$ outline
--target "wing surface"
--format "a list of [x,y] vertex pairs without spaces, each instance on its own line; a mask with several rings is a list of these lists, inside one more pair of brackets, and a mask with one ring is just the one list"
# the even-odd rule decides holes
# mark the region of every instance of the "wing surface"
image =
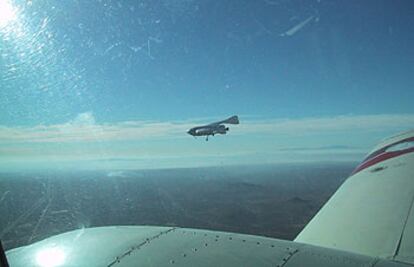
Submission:
[[207,125],[210,126],[215,126],[221,124],[239,124],[239,119],[237,115],[230,117],[224,120],[216,122],[209,124]]
[[112,226],[77,230],[52,237],[28,246],[11,250],[6,253],[12,267],[72,266],[83,267],[103,266],[124,267],[135,267],[144,266],[149,267],[170,266],[201,267],[214,266],[241,267],[245,266],[270,267],[282,266],[291,267],[318,267],[322,266],[343,267],[365,267],[369,266],[382,267],[401,267],[406,265],[355,254],[276,239],[247,235],[213,231],[178,228],[142,226]]
[[298,236],[295,241],[354,252],[377,257],[392,259],[404,262],[414,264],[414,137],[414,130],[385,140],[371,152]]

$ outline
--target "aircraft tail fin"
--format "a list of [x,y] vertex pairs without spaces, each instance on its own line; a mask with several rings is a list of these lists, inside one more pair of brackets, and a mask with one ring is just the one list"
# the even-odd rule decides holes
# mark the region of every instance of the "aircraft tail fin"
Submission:
[[222,121],[221,123],[234,124],[239,124],[239,119],[237,115],[236,115],[234,116],[233,116],[227,119]]

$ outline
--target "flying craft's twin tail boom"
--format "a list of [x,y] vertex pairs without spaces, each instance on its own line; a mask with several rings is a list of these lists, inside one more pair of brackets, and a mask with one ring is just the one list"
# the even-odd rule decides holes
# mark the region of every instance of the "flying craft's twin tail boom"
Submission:
[[230,129],[224,125],[227,124],[239,124],[239,121],[238,116],[233,116],[229,118],[221,121],[220,121],[205,125],[194,127],[187,131],[187,133],[195,137],[198,136],[206,136],[206,140],[207,142],[210,135],[213,136],[216,134],[226,134],[228,130]]

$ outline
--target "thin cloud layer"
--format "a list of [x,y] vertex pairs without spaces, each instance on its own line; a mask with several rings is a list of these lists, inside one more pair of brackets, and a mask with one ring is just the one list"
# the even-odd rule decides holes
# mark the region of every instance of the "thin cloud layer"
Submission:
[[65,123],[52,125],[40,125],[32,127],[16,127],[0,126],[0,170],[15,171],[23,168],[34,169],[62,168],[77,169],[118,169],[189,167],[240,164],[253,164],[289,162],[359,161],[380,139],[399,132],[409,130],[414,123],[414,115],[369,115],[292,119],[258,119],[253,117],[241,116],[239,125],[231,125],[229,136],[217,136],[209,142],[202,140],[195,140],[185,133],[188,129],[197,125],[208,123],[217,119],[201,119],[167,122],[135,121],[127,121],[115,123],[99,123],[90,111],[80,114]]
[[74,119],[62,124],[50,125],[40,125],[32,127],[14,127],[0,126],[0,142],[80,142],[89,141],[87,142],[100,141],[135,140],[149,138],[176,136],[180,133],[184,132],[189,125],[182,123],[160,122],[131,121],[109,124],[105,123],[101,124],[96,123],[92,113],[88,112],[79,114]]
[[[160,122],[138,121],[128,121],[116,123],[96,123],[94,116],[91,112],[79,113],[74,119],[62,124],[48,125],[40,125],[32,127],[16,127],[0,126],[0,143],[29,142],[96,142],[130,140],[154,139],[161,138],[168,139],[187,138],[186,131],[190,128],[200,123],[200,120],[190,121]],[[394,130],[392,131],[408,130],[414,123],[414,115],[392,115],[384,114],[382,115],[356,115],[315,118],[290,119],[244,120],[241,117],[241,124],[232,127],[230,134],[238,135],[251,134],[299,135],[340,133],[347,132],[370,132]]]
[[414,123],[414,115],[395,115],[383,114],[381,115],[354,115],[330,117],[293,119],[280,119],[270,120],[252,121],[248,124],[241,124],[239,131],[243,133],[255,133],[278,134],[284,134],[303,135],[319,133],[334,133],[347,131],[352,132],[368,132],[392,130],[397,131],[403,129],[410,129]]

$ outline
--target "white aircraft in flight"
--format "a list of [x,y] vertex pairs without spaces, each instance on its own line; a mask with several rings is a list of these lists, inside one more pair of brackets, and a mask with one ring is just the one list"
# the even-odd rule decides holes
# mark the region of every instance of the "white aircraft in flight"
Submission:
[[187,133],[195,137],[198,136],[206,136],[206,140],[207,142],[210,135],[214,136],[216,134],[226,134],[228,130],[230,129],[224,125],[227,124],[239,124],[239,121],[238,116],[233,116],[229,118],[224,120],[205,125],[194,127],[187,131]]
[[198,267],[217,266],[238,267],[243,266],[268,267],[322,267],[326,266],[339,267],[414,267],[414,131],[410,131],[385,140],[372,151],[345,181],[330,199],[293,241],[242,234],[195,229],[172,227],[138,226],[112,226],[80,229],[53,236],[30,245],[12,249],[3,254],[3,266],[7,266],[6,257],[12,267],[112,266],[116,267],[157,266],[179,266]]

